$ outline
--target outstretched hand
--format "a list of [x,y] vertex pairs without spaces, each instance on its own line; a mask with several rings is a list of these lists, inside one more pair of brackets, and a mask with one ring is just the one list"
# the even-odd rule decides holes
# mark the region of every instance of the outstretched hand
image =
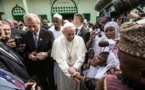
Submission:
[[82,77],[79,72],[75,72],[72,76],[75,81],[79,83],[81,82],[82,78]]

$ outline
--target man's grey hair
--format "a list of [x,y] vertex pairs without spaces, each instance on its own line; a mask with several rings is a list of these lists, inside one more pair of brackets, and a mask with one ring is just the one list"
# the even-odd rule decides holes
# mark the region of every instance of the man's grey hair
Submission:
[[40,17],[37,15],[33,13],[28,13],[30,14],[25,14],[23,18],[24,20],[24,22],[28,21],[32,21],[35,17],[35,20],[39,23],[41,23]]
[[6,21],[2,21],[2,25],[9,25],[9,26],[11,25],[7,22]]

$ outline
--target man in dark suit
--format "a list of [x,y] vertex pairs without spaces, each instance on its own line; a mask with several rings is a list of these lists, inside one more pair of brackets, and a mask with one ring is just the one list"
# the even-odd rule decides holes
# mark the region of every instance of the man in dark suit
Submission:
[[[29,77],[26,71],[25,67],[22,62],[23,60],[19,55],[5,45],[1,42],[0,43],[0,68],[4,69],[12,73],[18,77],[25,82],[27,82],[29,78]],[[2,33],[1,37],[0,35],[0,40],[1,40],[4,34],[5,34],[3,29],[5,29],[3,25],[1,21],[0,22],[0,29]],[[11,27],[7,28],[8,29],[11,29],[9,28]]]
[[25,68],[24,64],[22,63],[23,59],[17,54],[12,50],[6,46],[1,42],[0,43],[0,68],[4,69],[10,72],[18,77],[25,82],[27,82],[29,79],[29,77]]
[[[83,25],[84,19],[84,15],[79,13],[75,14],[74,17],[73,22],[77,28],[76,29],[76,35],[78,35],[82,37],[85,43],[85,44],[89,41],[90,37],[90,33],[88,29],[87,31],[87,28]],[[87,46],[87,48],[88,48],[88,47]]]
[[[75,24],[76,28],[76,35],[81,36],[83,39],[85,43],[87,49],[91,48],[90,47],[87,43],[91,42],[90,41],[90,33],[88,29],[83,25],[84,19],[85,21],[84,15],[80,13],[77,13],[74,15],[73,22]],[[86,52],[85,60],[84,64],[82,66],[82,72],[84,70],[83,67],[84,65],[85,67],[85,63],[88,62],[87,59],[88,61],[87,57],[88,59],[87,54]]]
[[23,38],[26,42],[26,49],[29,54],[28,55],[29,60],[33,62],[31,64],[32,68],[32,69],[38,78],[43,87],[43,90],[54,90],[54,84],[53,67],[54,63],[52,58],[50,56],[52,45],[54,38],[52,32],[41,28],[41,24],[40,19],[36,14],[26,14],[24,17],[25,24],[27,25],[28,29],[27,33],[26,31]]

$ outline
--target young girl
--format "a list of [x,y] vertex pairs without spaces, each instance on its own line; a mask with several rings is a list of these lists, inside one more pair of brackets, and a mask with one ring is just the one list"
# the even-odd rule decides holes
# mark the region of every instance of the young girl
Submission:
[[83,65],[83,75],[86,76],[88,72],[88,70],[90,67],[90,62],[94,57],[95,53],[93,48],[90,48],[88,51],[87,55],[87,59],[85,61]]

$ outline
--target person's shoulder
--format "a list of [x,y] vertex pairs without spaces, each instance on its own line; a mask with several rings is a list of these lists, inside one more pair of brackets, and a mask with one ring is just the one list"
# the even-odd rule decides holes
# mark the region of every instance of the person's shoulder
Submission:
[[87,32],[89,32],[89,30],[84,26],[83,25],[82,29]]
[[60,36],[53,41],[56,42],[60,42],[62,39],[63,38],[65,37],[62,35]]
[[79,41],[83,41],[83,38],[81,36],[75,35],[75,39],[77,39]]
[[24,32],[24,35],[26,35],[30,33],[33,33],[29,30],[28,30]]
[[[96,86],[96,90],[106,90],[104,89],[110,90],[119,90],[114,88],[115,86],[116,88],[116,78],[117,80],[116,76],[111,75],[107,75],[107,76],[102,78],[98,80]],[[111,89],[110,88],[110,86],[112,86]],[[118,89],[121,90],[123,89]],[[115,84],[115,85],[114,86],[114,84]],[[109,88],[110,89],[108,89],[108,88]]]
[[75,36],[76,39],[81,39],[83,37],[76,35]]
[[133,90],[126,85],[127,84],[123,84],[123,82],[116,76],[112,75],[107,75],[105,79],[104,78],[105,81],[104,82],[106,86],[107,90]]
[[46,34],[52,34],[52,31],[42,28],[41,27],[41,31],[45,33]]
[[107,74],[106,79],[112,82],[116,81],[117,80],[118,81],[117,77],[113,75],[108,75]]
[[12,35],[13,34],[23,34],[25,31],[14,28],[11,28]]
[[54,26],[52,26],[47,30],[52,31],[54,30]]

